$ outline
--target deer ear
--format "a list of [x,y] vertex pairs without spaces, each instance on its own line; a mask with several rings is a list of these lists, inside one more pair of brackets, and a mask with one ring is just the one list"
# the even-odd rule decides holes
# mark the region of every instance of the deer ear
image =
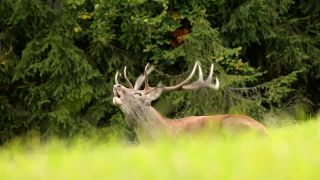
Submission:
[[158,99],[161,95],[163,91],[163,87],[155,87],[157,88],[152,88],[154,89],[150,90],[148,96],[150,101],[152,101]]

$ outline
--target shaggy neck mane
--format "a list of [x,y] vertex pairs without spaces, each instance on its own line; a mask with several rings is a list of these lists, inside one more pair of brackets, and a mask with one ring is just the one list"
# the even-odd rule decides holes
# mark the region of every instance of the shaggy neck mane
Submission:
[[128,122],[129,126],[134,128],[135,129],[146,131],[154,131],[157,129],[162,129],[168,126],[166,119],[158,112],[152,107],[151,106],[143,109],[139,108],[140,109],[135,109],[135,111],[127,112],[125,114],[126,119]]

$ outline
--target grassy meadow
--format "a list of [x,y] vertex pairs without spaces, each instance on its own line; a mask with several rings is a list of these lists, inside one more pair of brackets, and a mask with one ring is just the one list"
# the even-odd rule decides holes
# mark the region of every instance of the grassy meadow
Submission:
[[212,137],[206,133],[181,137],[176,139],[163,138],[153,142],[145,142],[134,144],[115,138],[107,138],[103,140],[96,140],[88,138],[77,138],[70,142],[54,139],[44,143],[40,143],[39,138],[29,138],[22,140],[15,140],[0,148],[0,179],[118,179],[129,180],[142,179],[248,179],[317,179],[320,175],[320,118],[297,125],[292,125],[281,128],[270,129],[268,137],[257,137],[250,134],[235,138],[226,136]]

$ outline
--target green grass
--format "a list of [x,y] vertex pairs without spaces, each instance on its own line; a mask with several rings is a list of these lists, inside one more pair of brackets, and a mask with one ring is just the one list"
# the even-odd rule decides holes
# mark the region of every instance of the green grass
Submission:
[[267,137],[263,138],[250,135],[245,135],[237,138],[225,137],[213,137],[207,134],[187,136],[173,140],[164,138],[155,142],[147,142],[132,145],[118,140],[97,141],[88,139],[76,139],[71,144],[60,140],[52,140],[44,144],[39,142],[38,138],[31,138],[28,142],[14,141],[0,149],[0,179],[118,179],[162,179],[269,179],[318,179],[320,175],[320,124],[319,119],[299,125],[295,125],[278,129],[272,129]]

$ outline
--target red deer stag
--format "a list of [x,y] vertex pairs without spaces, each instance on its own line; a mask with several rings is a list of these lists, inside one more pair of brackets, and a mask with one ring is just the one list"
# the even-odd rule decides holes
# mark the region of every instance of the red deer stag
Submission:
[[[196,62],[191,73],[185,80],[178,84],[173,86],[166,86],[162,85],[157,87],[150,87],[148,81],[148,76],[154,68],[152,66],[148,69],[148,63],[143,74],[137,79],[134,87],[127,76],[126,67],[124,69],[124,78],[128,86],[128,88],[118,83],[118,71],[115,76],[115,84],[113,88],[114,95],[113,100],[113,104],[119,107],[124,113],[128,125],[134,128],[139,138],[139,134],[143,133],[145,136],[152,137],[156,136],[161,132],[176,134],[209,126],[220,130],[237,131],[238,129],[245,130],[255,130],[262,134],[266,134],[266,128],[259,122],[245,115],[229,114],[206,116],[191,116],[172,120],[163,116],[151,106],[151,102],[159,98],[163,92],[171,91],[180,89],[185,90],[193,90],[207,87],[218,91],[219,85],[218,78],[214,79],[216,83],[212,84],[212,78],[214,65],[211,64],[210,72],[208,78],[204,81],[202,70],[199,62]],[[196,71],[198,67],[199,76],[198,80],[190,84],[186,84],[192,79]],[[139,90],[140,86],[144,83],[145,86],[143,90]]]

